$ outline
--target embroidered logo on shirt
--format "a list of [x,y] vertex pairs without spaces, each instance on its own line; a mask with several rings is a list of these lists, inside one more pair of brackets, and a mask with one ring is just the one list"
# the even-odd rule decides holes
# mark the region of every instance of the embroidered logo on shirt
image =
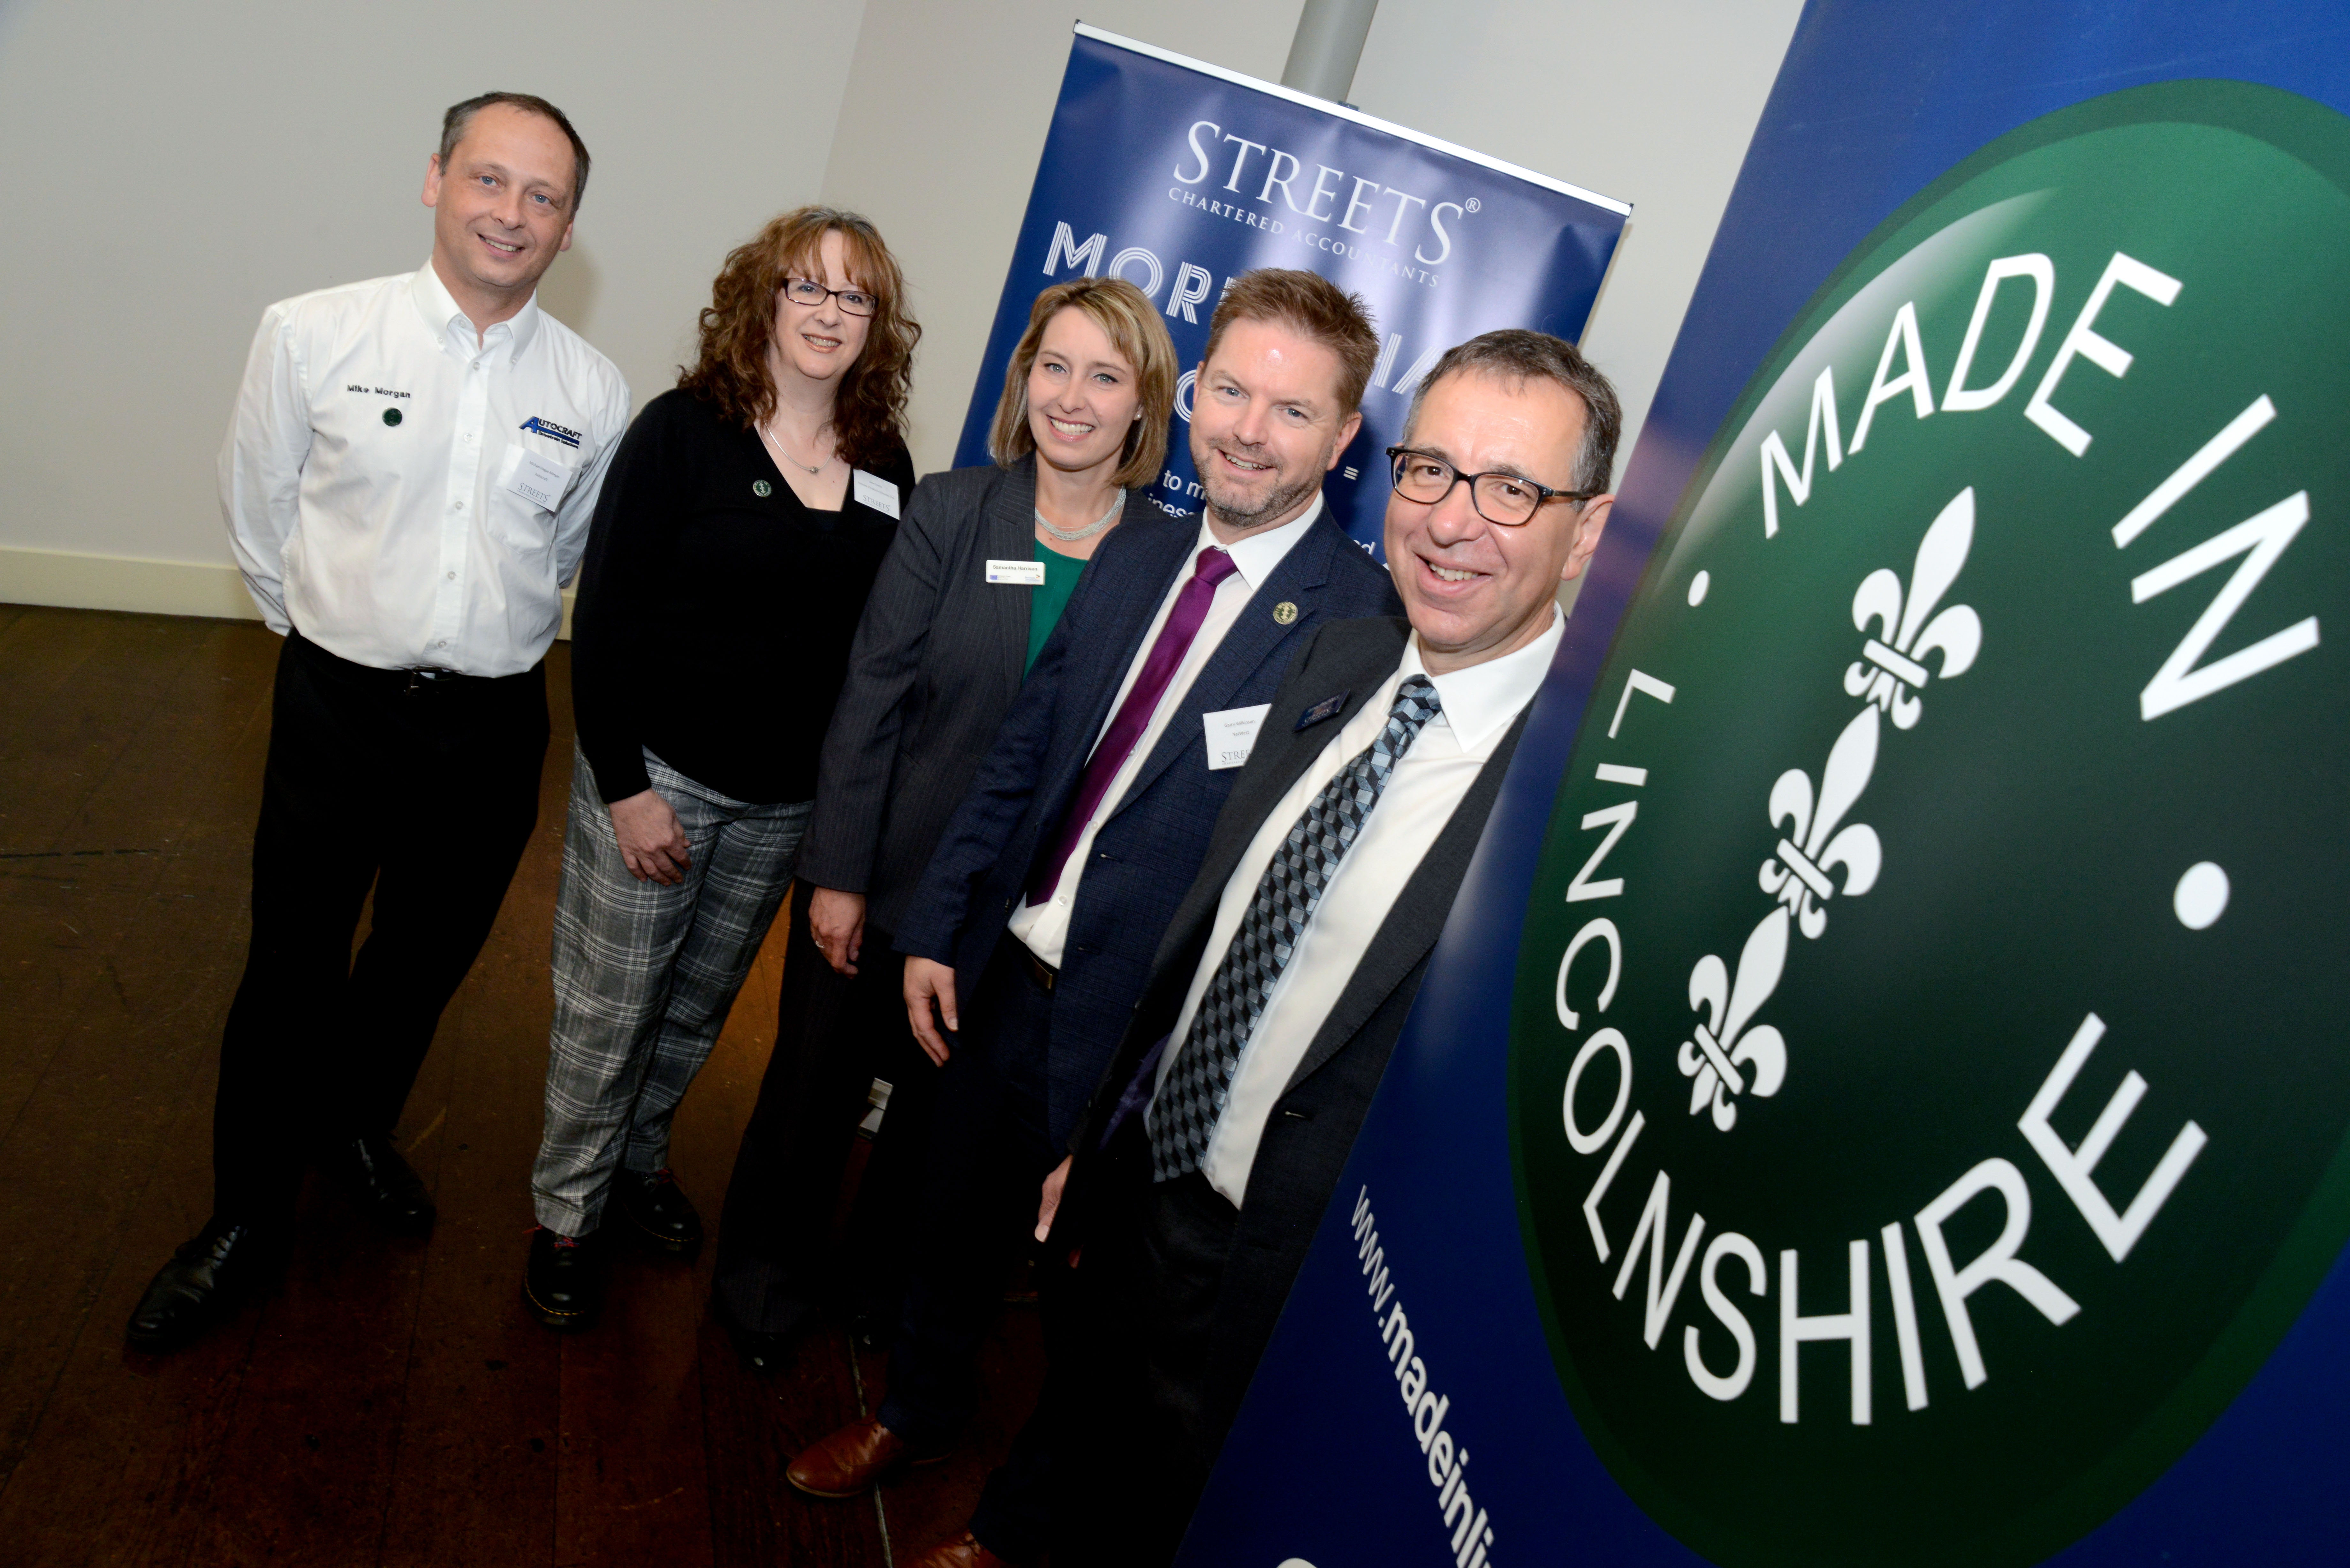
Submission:
[[519,428],[525,433],[538,433],[574,448],[579,448],[582,439],[582,433],[554,423],[542,417],[534,417]]
[[1300,716],[1294,729],[1298,732],[1334,716],[1341,711],[1350,692],[1342,691],[1306,709]]

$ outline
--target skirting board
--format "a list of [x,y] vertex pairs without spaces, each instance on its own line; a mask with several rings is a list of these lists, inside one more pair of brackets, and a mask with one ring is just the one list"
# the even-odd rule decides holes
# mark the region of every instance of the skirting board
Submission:
[[[0,545],[0,602],[218,618],[261,619],[236,568],[222,564],[167,561]],[[566,589],[560,639],[570,637],[574,593]]]

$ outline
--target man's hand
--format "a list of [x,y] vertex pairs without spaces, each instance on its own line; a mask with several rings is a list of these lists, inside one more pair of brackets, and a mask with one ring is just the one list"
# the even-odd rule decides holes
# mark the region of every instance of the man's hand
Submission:
[[610,804],[608,807],[626,868],[637,878],[674,886],[682,880],[684,870],[691,866],[687,839],[671,805],[655,791],[650,788]]
[[1047,1241],[1053,1220],[1056,1213],[1073,1161],[1073,1157],[1066,1157],[1044,1179],[1035,1235],[1039,1244]]
[[910,956],[906,962],[903,989],[910,1026],[920,1044],[934,1064],[943,1066],[950,1055],[949,1045],[932,1015],[933,999],[947,1033],[959,1030],[953,969],[931,960]]
[[837,972],[850,977],[859,972],[855,962],[860,950],[867,903],[864,895],[820,888],[812,893],[808,919],[816,949]]

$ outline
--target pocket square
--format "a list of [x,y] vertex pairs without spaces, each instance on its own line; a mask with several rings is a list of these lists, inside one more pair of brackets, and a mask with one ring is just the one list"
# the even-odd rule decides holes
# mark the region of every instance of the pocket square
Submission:
[[1305,729],[1337,714],[1342,709],[1350,692],[1342,691],[1307,708],[1297,720],[1295,730],[1301,732]]

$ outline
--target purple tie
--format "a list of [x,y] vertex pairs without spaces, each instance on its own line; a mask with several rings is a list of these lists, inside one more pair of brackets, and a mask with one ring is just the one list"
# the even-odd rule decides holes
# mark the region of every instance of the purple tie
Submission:
[[1031,906],[1042,904],[1053,895],[1067,862],[1122,765],[1142,736],[1207,615],[1220,583],[1236,569],[1232,557],[1224,550],[1211,546],[1199,553],[1192,576],[1183,585],[1171,612],[1143,664],[1127,697],[1090,756],[1076,793],[1030,883],[1026,901]]

